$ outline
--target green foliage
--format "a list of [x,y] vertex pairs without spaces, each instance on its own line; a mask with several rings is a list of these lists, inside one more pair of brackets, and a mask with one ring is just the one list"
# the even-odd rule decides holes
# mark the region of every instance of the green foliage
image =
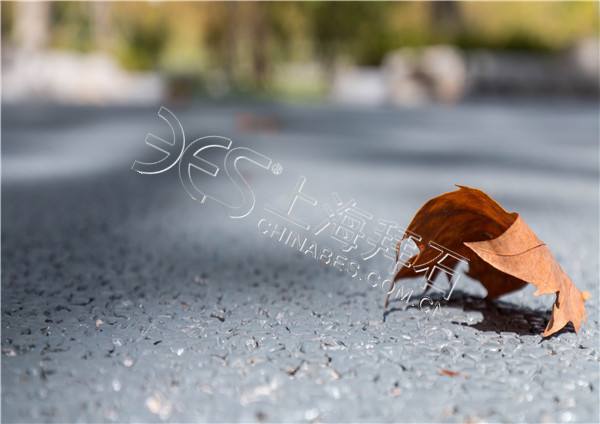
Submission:
[[163,26],[145,25],[139,22],[135,22],[123,30],[124,36],[123,49],[119,53],[120,58],[126,68],[138,70],[149,70],[155,68],[158,61],[166,40],[166,31]]
[[386,11],[389,7],[389,2],[317,2],[312,4],[310,11],[311,15],[310,21],[313,40],[322,59],[329,61],[340,55],[353,57],[359,64],[377,64],[387,49],[391,34],[387,24]]
[[[117,35],[116,54],[126,68],[134,70],[148,70],[156,68],[170,35],[169,30],[173,22],[164,19],[163,9],[164,5],[157,6],[143,5],[137,8],[135,4],[120,5],[123,13],[113,13],[115,30]],[[117,12],[122,11],[117,8]]]
[[12,16],[14,7],[14,3],[10,2],[0,2],[0,12],[1,16],[0,27],[1,37],[5,40],[10,37],[11,32],[13,29],[13,21]]
[[71,2],[58,2],[53,3],[51,21],[54,30],[50,41],[52,47],[63,49],[70,49],[85,53],[94,49],[94,42],[91,31],[91,22],[89,10],[89,4],[85,3]]

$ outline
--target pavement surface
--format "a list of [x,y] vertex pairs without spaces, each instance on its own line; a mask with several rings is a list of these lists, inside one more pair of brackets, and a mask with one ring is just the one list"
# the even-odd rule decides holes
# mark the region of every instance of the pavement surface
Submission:
[[[187,142],[209,135],[227,136],[245,157],[269,161],[268,170],[243,158],[224,170],[225,148],[210,148],[203,157],[220,168],[216,178],[192,168],[193,186],[210,196],[203,205],[186,193],[176,166],[163,173],[145,176],[130,169],[133,162],[160,158],[160,153],[143,143],[148,132],[168,140],[172,133],[155,108],[111,108],[39,106],[2,106],[2,422],[599,422],[599,106],[573,103],[484,103],[402,110],[258,104],[207,104],[172,110],[184,128]],[[551,338],[541,339],[555,296],[533,296],[533,285],[493,302],[484,302],[485,289],[462,274],[450,299],[423,298],[419,280],[403,284],[404,295],[413,288],[412,298],[397,298],[383,311],[389,250],[375,250],[385,221],[406,226],[420,206],[432,197],[455,189],[454,183],[482,189],[509,211],[517,211],[549,249],[578,288],[592,294],[586,304],[587,322],[576,335],[571,325]],[[337,212],[353,210],[354,231],[335,233]],[[294,188],[302,181],[301,198],[289,209]]]

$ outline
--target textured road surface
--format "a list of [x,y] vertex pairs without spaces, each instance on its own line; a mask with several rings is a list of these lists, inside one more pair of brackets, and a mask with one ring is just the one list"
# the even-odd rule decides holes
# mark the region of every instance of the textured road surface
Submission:
[[[185,130],[187,142],[206,135],[221,135],[266,156],[283,171],[280,175],[242,160],[238,169],[255,194],[254,210],[242,219],[227,218],[228,209],[211,199],[201,205],[184,191],[176,167],[159,175],[142,175],[130,170],[132,163],[158,153],[143,143],[147,132],[169,139],[169,128],[157,115],[158,109],[29,107],[4,106],[2,112],[2,422],[143,422],[240,421],[349,422],[598,422],[599,418],[599,127],[597,106],[570,104],[480,104],[395,111],[258,105],[207,105],[174,110]],[[476,282],[462,275],[449,301],[441,301],[438,311],[421,304],[420,282],[406,282],[403,289],[415,289],[411,300],[394,300],[383,315],[384,289],[371,286],[378,274],[384,278],[389,264],[382,251],[368,261],[360,255],[371,250],[380,219],[406,225],[426,199],[454,189],[454,183],[483,189],[509,211],[517,211],[548,247],[579,289],[589,291],[587,322],[576,335],[571,326],[551,338],[541,338],[555,296],[533,296],[533,285],[491,304],[481,300],[486,291]],[[367,217],[355,249],[343,253],[344,243],[332,236],[333,223],[314,233],[336,207],[333,192]],[[243,198],[222,168],[215,179],[196,171],[194,183],[206,193],[235,206]],[[284,211],[301,175],[307,179],[301,190],[318,202],[297,201],[290,216],[311,226],[307,231],[266,210],[265,205]],[[283,227],[308,241],[303,250],[277,233]],[[214,149],[204,157],[223,168],[224,149]],[[444,376],[442,369],[460,374]]]

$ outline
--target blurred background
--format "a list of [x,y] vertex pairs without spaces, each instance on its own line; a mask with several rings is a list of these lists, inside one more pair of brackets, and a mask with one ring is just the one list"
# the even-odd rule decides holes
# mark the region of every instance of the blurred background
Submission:
[[433,102],[451,103],[483,96],[556,96],[597,98],[599,85],[598,36],[598,2],[167,2],[2,2],[2,54],[3,102],[32,101],[103,104],[128,103],[190,102],[200,98],[219,98],[247,96],[292,100],[329,101],[342,104],[386,104],[409,106]]

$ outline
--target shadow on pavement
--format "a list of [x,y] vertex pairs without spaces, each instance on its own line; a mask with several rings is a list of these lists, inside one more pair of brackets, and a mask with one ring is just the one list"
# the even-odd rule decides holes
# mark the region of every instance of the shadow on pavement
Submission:
[[[492,300],[479,297],[460,291],[455,291],[451,300],[445,301],[441,296],[429,295],[434,303],[438,301],[445,307],[454,308],[459,308],[467,312],[474,311],[482,313],[483,320],[475,324],[468,324],[464,322],[451,321],[452,324],[471,327],[482,332],[512,332],[521,336],[542,334],[550,318],[551,311],[542,311],[523,306],[516,305],[499,300]],[[565,328],[547,338],[550,339],[564,333],[575,333],[574,326],[570,322]],[[404,311],[407,307],[392,307],[384,312],[383,316],[384,322],[391,313]],[[391,300],[389,305],[398,304],[407,305],[400,299]]]

